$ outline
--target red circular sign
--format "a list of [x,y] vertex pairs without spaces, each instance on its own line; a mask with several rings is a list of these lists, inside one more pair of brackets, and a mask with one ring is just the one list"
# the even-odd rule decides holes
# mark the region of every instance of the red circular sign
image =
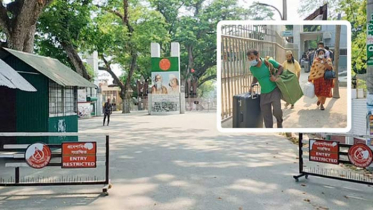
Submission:
[[169,61],[170,60],[165,58],[163,59],[159,62],[159,65],[160,69],[165,71],[169,70],[171,66],[171,62]]
[[373,159],[373,155],[372,151],[367,145],[359,143],[352,146],[348,151],[348,157],[351,163],[358,167],[362,167],[363,168],[367,167],[371,164]]
[[33,143],[35,144],[31,144],[26,150],[25,155],[25,159],[28,165],[33,168],[39,169],[44,167],[49,164],[49,163],[51,159],[51,152],[50,148],[46,145],[41,143]]

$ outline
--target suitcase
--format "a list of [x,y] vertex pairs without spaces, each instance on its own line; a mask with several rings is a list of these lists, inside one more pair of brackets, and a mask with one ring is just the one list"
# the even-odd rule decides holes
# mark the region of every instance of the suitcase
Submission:
[[253,94],[249,93],[244,93],[246,94],[241,94],[233,96],[233,128],[263,128],[263,122],[264,120],[261,112],[260,105],[260,94],[256,93]]

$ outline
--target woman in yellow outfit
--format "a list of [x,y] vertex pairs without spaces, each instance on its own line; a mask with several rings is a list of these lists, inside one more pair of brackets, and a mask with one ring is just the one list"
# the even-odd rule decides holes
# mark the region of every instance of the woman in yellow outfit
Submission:
[[[301,68],[299,63],[294,58],[291,51],[286,51],[286,59],[282,64],[283,68],[288,70],[292,72],[297,75],[299,82],[300,76]],[[292,110],[294,108],[294,104],[292,104],[291,107]],[[285,107],[286,107],[290,104],[286,103]]]

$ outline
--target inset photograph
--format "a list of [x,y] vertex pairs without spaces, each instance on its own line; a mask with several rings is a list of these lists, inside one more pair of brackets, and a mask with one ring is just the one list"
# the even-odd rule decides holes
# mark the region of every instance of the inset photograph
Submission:
[[222,131],[233,131],[242,130],[253,131],[270,130],[262,128],[274,128],[273,131],[282,130],[308,132],[348,132],[351,126],[351,81],[350,56],[350,23],[346,21],[304,21],[295,23],[287,22],[275,23],[268,21],[221,21],[218,26],[218,96],[218,120],[218,128]]

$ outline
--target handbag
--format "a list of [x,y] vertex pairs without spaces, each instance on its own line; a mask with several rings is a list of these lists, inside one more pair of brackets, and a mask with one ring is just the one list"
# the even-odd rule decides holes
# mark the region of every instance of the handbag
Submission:
[[[277,86],[280,90],[282,94],[282,100],[290,104],[294,104],[303,96],[303,92],[301,88],[299,83],[298,78],[294,73],[286,69],[285,68],[281,74],[280,74],[278,79],[275,82]],[[268,61],[270,59],[267,55],[265,65],[270,68],[269,69],[270,75],[271,75],[278,71],[274,68],[272,64]]]
[[324,79],[328,80],[337,78],[336,77],[335,72],[336,71],[331,70],[327,70],[326,72],[325,70]]

